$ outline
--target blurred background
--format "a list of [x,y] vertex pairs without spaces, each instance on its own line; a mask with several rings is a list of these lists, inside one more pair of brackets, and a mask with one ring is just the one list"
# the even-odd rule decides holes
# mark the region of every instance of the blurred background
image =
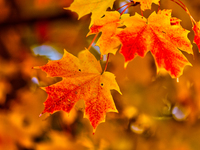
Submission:
[[[184,53],[193,66],[189,66],[185,67],[183,74],[179,79],[172,79],[164,70],[157,75],[155,64],[152,56],[149,52],[144,58],[137,57],[124,69],[124,59],[121,54],[111,55],[108,66],[108,71],[114,73],[123,95],[118,94],[116,91],[111,91],[119,113],[107,113],[106,122],[99,125],[93,136],[92,127],[87,119],[83,118],[84,102],[79,102],[71,112],[70,114],[60,111],[51,115],[45,114],[39,117],[44,108],[43,103],[47,99],[47,94],[38,87],[45,86],[58,82],[62,78],[47,78],[45,73],[40,70],[32,69],[32,67],[46,64],[48,60],[57,60],[61,58],[64,49],[76,56],[82,50],[89,45],[93,38],[92,35],[86,38],[90,21],[90,15],[85,16],[77,21],[77,14],[63,8],[69,6],[74,0],[0,0],[0,150],[75,150],[79,149],[104,150],[190,150],[196,150],[200,149],[200,73],[200,58],[197,46],[193,44],[194,56]],[[190,19],[183,9],[175,3],[169,0],[161,0],[161,4],[160,9],[173,9],[172,15],[182,20],[181,25],[186,29],[191,31],[188,36],[192,43],[194,36]],[[200,20],[200,0],[182,0],[196,21]],[[136,12],[141,13],[139,5],[129,8],[126,12],[132,15]],[[148,17],[151,12],[158,10],[158,6],[153,3],[152,10],[144,11],[144,16]],[[114,9],[118,8],[128,1],[123,0],[115,0]],[[98,47],[93,46],[91,50],[97,58],[99,58]]]

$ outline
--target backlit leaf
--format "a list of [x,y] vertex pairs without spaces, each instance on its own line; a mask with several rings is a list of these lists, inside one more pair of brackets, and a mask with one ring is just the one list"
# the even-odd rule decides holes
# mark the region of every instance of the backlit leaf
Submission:
[[121,53],[124,55],[126,62],[132,60],[136,54],[143,57],[150,50],[154,58],[159,71],[160,68],[165,68],[169,72],[172,77],[179,77],[182,73],[183,69],[185,65],[191,65],[186,58],[181,52],[180,50],[184,51],[188,53],[192,53],[192,45],[187,37],[188,31],[182,28],[178,20],[179,19],[172,19],[178,21],[178,23],[174,23],[172,26],[170,21],[171,17],[171,10],[163,10],[158,12],[158,15],[154,12],[150,15],[148,19],[143,17],[138,14],[129,18],[124,19],[124,25],[127,27],[117,35],[120,39],[122,43]]
[[[111,53],[115,54],[118,49],[117,48],[119,47],[120,43],[119,39],[114,36],[116,32],[117,28],[119,25],[120,17],[120,13],[116,11],[109,11],[111,12],[106,12],[104,17],[102,18],[97,19],[94,23],[90,29],[90,31],[88,34],[88,35],[92,34],[96,34],[100,32],[102,32],[101,36],[98,40],[96,44],[96,45],[100,47],[101,55],[102,55],[106,54]],[[108,47],[109,44],[109,49]]]
[[85,1],[81,0],[74,0],[74,2],[69,6],[71,7],[65,9],[68,9],[77,13],[79,17],[79,20],[82,16],[92,13],[91,20],[91,24],[93,24],[94,20],[100,18],[105,14],[106,10],[110,7],[112,10],[113,4],[115,0],[83,0]]
[[48,95],[47,99],[44,103],[45,107],[42,114],[47,112],[49,113],[53,113],[57,111],[62,110],[69,113],[74,106],[77,101],[83,99],[85,103],[85,117],[89,119],[94,129],[95,130],[99,123],[104,122],[105,118],[106,112],[117,112],[110,90],[114,89],[120,92],[119,88],[115,80],[115,75],[109,72],[105,72],[101,75],[102,71],[100,64],[92,54],[87,50],[83,50],[78,56],[78,58],[65,51],[64,55],[61,60],[53,61],[49,61],[46,65],[38,67],[47,73],[51,77],[62,77],[63,80],[55,84],[42,88],[46,91]]

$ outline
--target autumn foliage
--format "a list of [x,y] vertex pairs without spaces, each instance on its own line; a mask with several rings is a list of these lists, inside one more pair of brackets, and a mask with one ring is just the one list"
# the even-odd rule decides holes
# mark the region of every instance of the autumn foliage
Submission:
[[200,150],[200,42],[200,0],[57,0],[0,0],[0,137],[0,150]]
[[45,66],[38,67],[47,73],[51,77],[63,77],[62,81],[50,86],[43,88],[48,94],[48,97],[44,104],[46,109],[41,113],[53,113],[56,111],[62,110],[69,113],[78,100],[83,99],[85,103],[85,117],[89,119],[94,129],[95,129],[100,122],[104,122],[105,118],[106,112],[117,112],[110,90],[114,89],[120,92],[119,88],[115,80],[115,76],[109,72],[103,72],[99,62],[96,59],[88,50],[84,50],[79,54],[78,58],[72,55],[65,51],[63,58],[57,61],[52,61],[48,62]]
[[[95,36],[88,49],[82,51],[78,56],[78,58],[65,51],[62,59],[54,61],[49,61],[46,65],[34,68],[39,68],[46,72],[49,77],[62,77],[62,81],[46,87],[42,87],[48,95],[47,99],[44,103],[45,108],[42,113],[53,113],[57,111],[62,110],[68,113],[73,109],[76,103],[80,100],[84,100],[85,106],[84,117],[88,118],[95,131],[95,129],[100,123],[105,121],[106,112],[118,112],[114,103],[110,90],[114,89],[121,93],[116,81],[115,80],[115,75],[107,71],[106,72],[110,53],[115,54],[119,52],[123,55],[125,60],[124,65],[125,68],[137,55],[143,57],[150,51],[155,61],[158,74],[163,69],[167,71],[172,78],[179,78],[183,73],[184,67],[187,65],[192,66],[183,53],[193,54],[192,45],[188,37],[189,31],[183,28],[180,24],[181,20],[171,16],[172,10],[166,9],[160,10],[159,7],[157,12],[153,12],[146,18],[141,14],[135,13],[134,15],[124,14],[125,10],[133,5],[140,4],[141,12],[152,8],[151,7],[152,3],[159,5],[159,0],[141,0],[131,1],[123,6],[122,5],[123,10],[121,14],[116,10],[107,10],[108,8],[112,9],[114,4],[115,0],[91,0],[87,1],[75,0],[67,9],[77,13],[79,19],[87,14],[91,14],[91,22],[89,26],[89,32],[87,36],[95,34]],[[186,7],[180,0],[174,1],[185,10],[194,25],[193,29],[195,34],[194,41],[200,49],[200,25],[192,17]],[[89,50],[94,42],[98,38],[96,45],[100,47],[101,59],[103,55],[107,55],[106,65],[102,68],[100,63]]]

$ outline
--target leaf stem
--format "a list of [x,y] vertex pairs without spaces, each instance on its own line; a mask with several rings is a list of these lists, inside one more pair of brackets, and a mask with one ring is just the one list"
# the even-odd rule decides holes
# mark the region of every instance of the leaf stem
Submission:
[[118,10],[126,6],[127,6],[121,13],[121,15],[125,12],[127,8],[131,6],[135,6],[141,3],[132,1],[123,5],[117,9],[116,10],[116,11],[120,11]]
[[94,37],[88,48],[89,51],[90,49],[92,46],[92,45],[96,39],[99,33],[97,33]]
[[102,74],[106,71],[108,64],[109,57],[110,53],[108,53],[106,63],[105,67],[102,73]]
[[130,3],[128,3],[127,7],[122,11],[120,15],[121,15],[131,6],[132,2]]
[[191,20],[192,25],[193,27],[195,23],[196,25],[196,22],[190,13],[188,9],[184,3],[180,0],[175,1],[177,0],[170,0],[172,1],[179,5],[179,6],[185,10],[185,11],[189,16]]
[[115,10],[118,11],[122,8],[134,2],[130,2],[128,3],[127,3],[123,5],[117,9]]
[[141,14],[143,17],[143,11],[141,9]]
[[160,8],[160,2],[159,0],[158,11],[156,12],[159,12]]

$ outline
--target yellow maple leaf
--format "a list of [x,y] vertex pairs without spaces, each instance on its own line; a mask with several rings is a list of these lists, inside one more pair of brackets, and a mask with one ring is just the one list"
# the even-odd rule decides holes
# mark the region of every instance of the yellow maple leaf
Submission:
[[74,1],[70,6],[70,7],[64,9],[68,9],[77,13],[79,17],[78,18],[79,20],[82,16],[92,13],[91,20],[91,25],[93,24],[94,20],[100,18],[105,14],[106,10],[110,7],[111,9],[113,8],[113,4],[115,0],[74,0]]
[[[102,32],[101,36],[98,40],[96,44],[96,45],[100,47],[101,55],[102,55],[106,54],[111,53],[115,54],[118,49],[119,45],[120,47],[120,42],[118,38],[117,39],[115,35],[116,33],[118,25],[119,27],[120,17],[120,13],[116,11],[109,11],[107,12],[106,12],[104,17],[97,19],[96,19],[94,23],[90,29],[90,33],[89,31],[88,35],[94,34],[98,34],[96,33]],[[108,47],[109,44],[109,49]]]

